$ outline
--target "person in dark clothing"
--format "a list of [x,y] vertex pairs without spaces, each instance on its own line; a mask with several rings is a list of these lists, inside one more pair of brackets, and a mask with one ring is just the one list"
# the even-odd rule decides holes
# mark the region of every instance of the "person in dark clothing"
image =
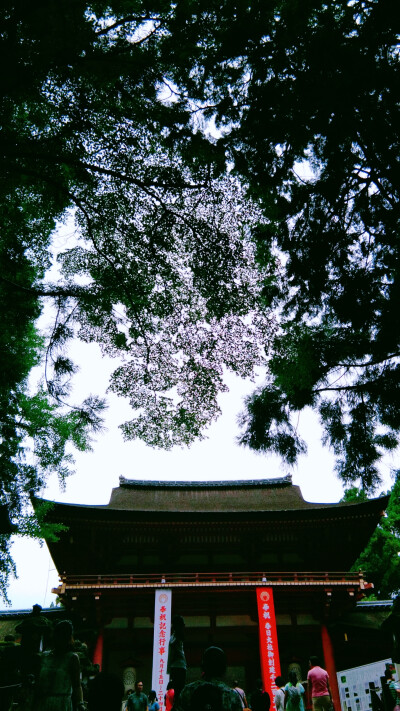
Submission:
[[252,693],[250,697],[250,706],[253,711],[269,711],[271,704],[270,695],[263,688],[262,680],[258,678],[255,685],[255,689]]
[[20,645],[16,644],[15,639],[13,635],[6,635],[3,642],[0,645],[0,709],[6,711],[12,708],[14,699],[17,695],[19,690],[21,679],[20,669],[21,667],[21,654]]
[[382,700],[384,705],[385,711],[393,711],[394,707],[399,703],[400,699],[400,688],[398,683],[394,681],[393,674],[393,670],[387,667],[385,671],[385,676],[381,678],[382,690]]
[[143,681],[135,681],[135,689],[133,693],[129,695],[127,700],[126,707],[127,711],[148,711],[148,700],[147,695],[143,693]]
[[391,654],[392,660],[395,665],[397,674],[400,679],[400,670],[400,595],[397,595],[394,599],[390,615],[384,621],[381,626],[382,630],[387,637],[387,642],[391,649]]
[[25,617],[21,623],[16,627],[16,631],[21,637],[21,665],[22,671],[24,676],[34,673],[36,665],[36,655],[47,648],[51,638],[52,632],[52,623],[42,614],[42,607],[36,603],[32,609],[31,613]]
[[175,615],[172,620],[171,629],[171,635],[168,648],[167,672],[170,676],[170,680],[174,691],[174,707],[177,702],[180,694],[186,682],[186,673],[187,667],[183,643],[184,639],[185,623],[182,615]]
[[99,672],[89,684],[88,693],[88,711],[120,711],[124,692],[124,685],[120,677],[113,674]]
[[177,703],[176,711],[242,711],[242,705],[239,697],[237,693],[223,681],[226,670],[226,655],[222,649],[214,646],[211,646],[205,650],[203,657],[202,664],[203,673],[202,678],[185,686]]

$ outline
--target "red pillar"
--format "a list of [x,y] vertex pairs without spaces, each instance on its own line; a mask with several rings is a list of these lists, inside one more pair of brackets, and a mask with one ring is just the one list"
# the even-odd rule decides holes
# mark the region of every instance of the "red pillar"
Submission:
[[103,654],[104,634],[102,628],[99,632],[96,642],[93,657],[93,664],[98,664],[101,672],[102,670]]
[[321,633],[323,652],[324,656],[325,668],[328,673],[333,703],[335,711],[340,711],[341,708],[339,690],[337,681],[336,668],[332,643],[329,632],[325,624],[321,624]]

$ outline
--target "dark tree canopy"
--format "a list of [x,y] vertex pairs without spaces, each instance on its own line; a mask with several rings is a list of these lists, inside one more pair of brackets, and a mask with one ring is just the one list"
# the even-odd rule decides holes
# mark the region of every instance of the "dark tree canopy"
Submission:
[[333,448],[337,459],[337,472],[345,483],[360,479],[365,489],[373,490],[379,482],[378,464],[383,452],[396,448],[400,429],[399,268],[399,51],[397,5],[393,0],[323,2],[312,0],[300,3],[288,1],[281,3],[192,3],[176,12],[176,23],[185,21],[181,53],[193,47],[184,77],[178,65],[173,75],[195,98],[210,107],[207,111],[227,133],[221,139],[237,173],[248,181],[250,193],[260,201],[267,223],[253,230],[260,264],[264,266],[280,258],[282,273],[265,284],[264,303],[281,311],[280,328],[272,346],[266,385],[249,398],[241,422],[243,426],[242,443],[261,451],[277,451],[291,464],[306,445],[298,437],[291,417],[308,405],[318,411],[325,431],[325,442]]
[[[361,554],[354,566],[354,570],[362,570],[366,579],[374,585],[373,595],[378,599],[391,599],[400,592],[400,563],[399,559],[400,551],[400,477],[397,471],[395,482],[390,494],[389,502],[385,514],[365,549]],[[363,491],[353,487],[347,491],[343,500],[352,501],[363,500],[367,498]]]
[[[104,403],[97,395],[69,410],[69,385],[76,367],[68,357],[68,342],[74,337],[99,343],[104,352],[120,359],[109,387],[130,400],[134,416],[122,426],[126,438],[140,437],[150,445],[168,447],[192,442],[219,413],[217,395],[224,390],[224,367],[246,377],[257,364],[267,367],[266,385],[249,398],[242,419],[242,443],[260,451],[276,451],[290,464],[306,449],[293,426],[298,412],[309,405],[320,413],[327,443],[336,453],[338,474],[347,484],[360,480],[366,492],[379,484],[378,462],[384,452],[396,448],[400,431],[399,294],[399,51],[395,0],[279,1],[208,0],[174,3],[164,0],[92,2],[43,0],[34,5],[18,0],[7,0],[0,9],[2,66],[0,111],[1,287],[6,306],[1,340],[6,372],[1,394],[2,445],[6,463],[2,479],[2,496],[20,516],[22,501],[37,490],[51,465],[64,477],[68,468],[67,443],[86,448],[90,432],[99,428]],[[76,241],[60,254],[51,241],[55,226],[69,215],[76,221]],[[47,341],[36,330],[35,319],[49,303],[54,312],[54,327]],[[44,368],[43,385],[33,394],[28,387],[29,371],[40,362]],[[49,284],[45,271],[57,255],[60,275]],[[28,436],[35,441],[33,463],[24,464]],[[9,474],[19,471],[15,489]],[[279,329],[274,328],[273,311],[279,319]]]
[[[96,394],[71,407],[71,386],[77,366],[68,357],[68,342],[73,338],[99,343],[102,353],[119,359],[109,388],[131,401],[132,420],[121,425],[126,438],[139,437],[151,446],[189,445],[219,415],[218,394],[225,390],[224,368],[246,377],[264,360],[264,348],[273,330],[273,319],[259,309],[261,287],[250,233],[262,218],[258,205],[247,197],[238,179],[226,171],[223,147],[194,127],[191,107],[165,100],[167,68],[162,47],[171,8],[164,3],[88,3],[77,2],[3,3],[0,13],[2,58],[9,70],[1,75],[0,189],[1,195],[0,278],[5,314],[1,332],[1,355],[5,374],[1,391],[1,500],[7,502],[19,532],[44,533],[42,521],[29,516],[29,499],[44,485],[48,471],[57,471],[62,480],[73,466],[70,444],[80,449],[90,447],[90,434],[99,430],[104,402]],[[69,248],[60,252],[52,237],[57,223],[74,219],[76,235]],[[49,337],[40,335],[34,322],[44,309],[54,317]],[[27,377],[35,365],[43,368],[42,384],[35,391]],[[57,257],[59,274],[50,281],[45,272]],[[4,538],[4,580],[12,564]]]
[[72,336],[100,343],[104,352],[125,360],[112,377],[111,389],[129,398],[138,417],[123,427],[127,437],[139,436],[152,445],[169,447],[176,443],[189,444],[218,414],[217,394],[224,389],[222,373],[225,366],[245,377],[261,359],[261,347],[270,329],[268,320],[258,309],[260,287],[250,238],[252,228],[262,219],[258,209],[244,195],[238,180],[226,174],[223,153],[212,140],[192,130],[189,109],[161,99],[166,67],[161,51],[168,11],[163,3],[151,7],[139,2],[128,16],[126,2],[88,4],[82,2],[55,4],[46,2],[39,11],[12,2],[4,12],[4,42],[15,80],[6,79],[4,106],[3,195],[10,205],[10,222],[23,210],[21,230],[12,237],[29,253],[28,260],[43,270],[51,254],[50,239],[55,220],[74,208],[77,227],[76,245],[58,257],[61,273],[58,283],[33,287],[37,298],[54,302],[57,312],[46,364],[53,362],[53,373],[45,372],[50,393],[60,401],[65,394],[63,376],[69,377],[75,368],[61,349]]

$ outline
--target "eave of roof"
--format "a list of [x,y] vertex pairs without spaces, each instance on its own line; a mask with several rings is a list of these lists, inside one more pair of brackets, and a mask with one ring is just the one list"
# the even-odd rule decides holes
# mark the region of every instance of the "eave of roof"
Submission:
[[97,516],[112,520],[127,520],[132,517],[140,519],[156,512],[158,521],[167,520],[183,520],[195,516],[202,519],[225,520],[232,517],[259,520],[283,518],[292,520],[321,518],[346,519],[370,517],[378,518],[387,506],[388,495],[363,502],[315,503],[305,501],[298,486],[293,485],[290,477],[259,480],[183,482],[130,480],[120,477],[120,487],[113,488],[109,504],[103,505],[87,505],[55,503],[49,517],[61,520],[73,518],[85,518],[93,520]]
[[[32,608],[27,609],[8,609],[0,610],[0,620],[25,618],[32,613]],[[47,617],[50,616],[54,616],[55,617],[61,614],[65,614],[65,608],[61,607],[45,608],[41,609],[41,614]]]
[[371,600],[368,599],[364,600],[357,601],[356,608],[372,610],[379,609],[379,608],[384,609],[390,610],[393,605],[393,599],[381,600]]
[[379,600],[373,601],[367,600],[357,601],[356,608],[348,612],[340,619],[334,625],[344,629],[349,627],[358,628],[369,630],[381,631],[382,624],[387,618],[390,613],[393,604],[393,600]]

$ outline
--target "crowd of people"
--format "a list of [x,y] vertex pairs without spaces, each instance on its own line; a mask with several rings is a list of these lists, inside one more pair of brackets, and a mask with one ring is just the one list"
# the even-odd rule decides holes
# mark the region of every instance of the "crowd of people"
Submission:
[[[212,646],[205,650],[202,662],[202,672],[199,679],[188,684],[182,684],[183,673],[178,674],[178,682],[175,686],[173,673],[168,684],[164,702],[166,711],[270,711],[271,699],[269,694],[263,687],[261,679],[257,680],[254,689],[248,696],[235,678],[229,686],[224,680],[227,664],[224,651],[220,647]],[[289,671],[287,683],[281,675],[275,679],[276,689],[274,696],[275,711],[305,711],[305,686],[299,681],[295,671]],[[331,711],[333,705],[328,673],[319,664],[316,657],[311,657],[307,680],[313,711]],[[147,697],[143,690],[143,682],[136,682],[135,689],[128,697],[125,707],[126,711],[159,711],[159,705],[155,691],[151,691]],[[183,631],[182,622],[178,621],[180,633],[171,637],[171,648],[176,647],[178,638],[180,669],[186,670],[186,662],[183,649]],[[176,659],[173,651],[172,660]]]
[[[51,649],[42,652],[43,641],[49,634],[48,625],[43,621],[39,606],[35,606],[32,612],[20,626],[21,645],[15,645],[12,639],[8,640],[10,650],[21,652],[17,666],[22,672],[23,684],[9,674],[0,698],[1,711],[9,711],[14,708],[19,697],[22,703],[19,707],[27,711],[100,711],[159,711],[160,705],[154,690],[145,695],[142,681],[136,681],[135,687],[126,694],[120,677],[102,672],[93,664],[82,680],[82,670],[85,645],[74,641],[72,623],[68,620],[58,622],[52,631]],[[271,699],[260,678],[251,693],[247,694],[235,678],[229,686],[224,680],[227,666],[226,655],[220,647],[210,646],[203,654],[201,677],[186,685],[186,659],[183,645],[184,637],[184,620],[177,615],[173,620],[168,656],[168,666],[170,677],[163,703],[167,711],[270,711]],[[298,680],[295,672],[290,672],[287,683],[281,676],[276,678],[275,711],[304,711],[304,686]],[[331,698],[327,673],[314,662],[309,673],[309,682],[313,691],[313,711],[328,711]],[[19,695],[14,692],[18,687]]]
[[[270,695],[263,687],[262,680],[258,679],[252,692],[248,696],[235,678],[229,686],[224,680],[227,666],[225,652],[218,647],[212,646],[204,652],[200,679],[185,685],[186,673],[186,661],[183,647],[184,631],[184,624],[182,619],[173,622],[169,653],[171,657],[171,676],[164,699],[165,711],[270,711],[271,705]],[[289,670],[287,680],[282,676],[275,677],[274,706],[277,711],[304,711],[312,706],[312,711],[335,711],[328,673],[320,664],[317,656],[310,656],[307,680],[303,682],[298,678],[298,671]],[[386,669],[382,690],[382,703],[378,706],[372,705],[374,711],[400,711],[400,684],[393,679],[393,669]],[[147,697],[143,690],[143,682],[137,682],[135,689],[123,706],[122,711],[159,711],[160,706],[155,691],[151,691]],[[178,662],[179,673],[174,676],[173,667],[174,662]]]
[[[58,622],[51,631],[51,647],[43,652],[44,641],[48,640],[50,633],[48,622],[41,612],[40,606],[34,606],[32,612],[18,628],[21,635],[20,653],[18,665],[23,683],[16,683],[10,672],[2,691],[0,701],[1,711],[11,711],[15,706],[16,695],[13,690],[22,686],[22,708],[26,711],[101,711],[160,711],[160,702],[154,690],[144,694],[143,681],[137,680],[134,688],[126,694],[121,677],[102,672],[87,659],[86,675],[81,673],[85,663],[85,644],[74,642],[72,623],[67,620]],[[167,668],[170,679],[163,702],[166,711],[270,711],[271,699],[260,678],[248,695],[236,678],[228,685],[225,680],[227,661],[224,651],[216,646],[209,646],[203,654],[201,675],[197,680],[186,684],[187,665],[184,648],[185,623],[181,616],[177,615],[172,618],[171,634],[169,643]],[[299,679],[296,672],[291,670],[286,681],[281,675],[275,679],[276,690],[273,699],[276,711],[305,711],[305,686]],[[327,672],[320,666],[317,658],[311,656],[307,682],[314,711],[332,711],[332,696]],[[18,647],[9,639],[10,650],[16,652]],[[394,695],[393,683],[389,688]],[[3,673],[6,666],[2,664]]]
[[[0,646],[0,711],[7,711],[16,708],[26,711],[77,711],[84,708],[98,709],[95,703],[89,704],[89,687],[96,677],[100,668],[90,661],[87,645],[73,638],[73,627],[69,620],[59,621],[54,627],[42,613],[41,605],[34,605],[32,612],[14,629],[20,638],[20,643],[17,643],[14,635],[8,634]],[[84,703],[84,692],[88,704]]]

